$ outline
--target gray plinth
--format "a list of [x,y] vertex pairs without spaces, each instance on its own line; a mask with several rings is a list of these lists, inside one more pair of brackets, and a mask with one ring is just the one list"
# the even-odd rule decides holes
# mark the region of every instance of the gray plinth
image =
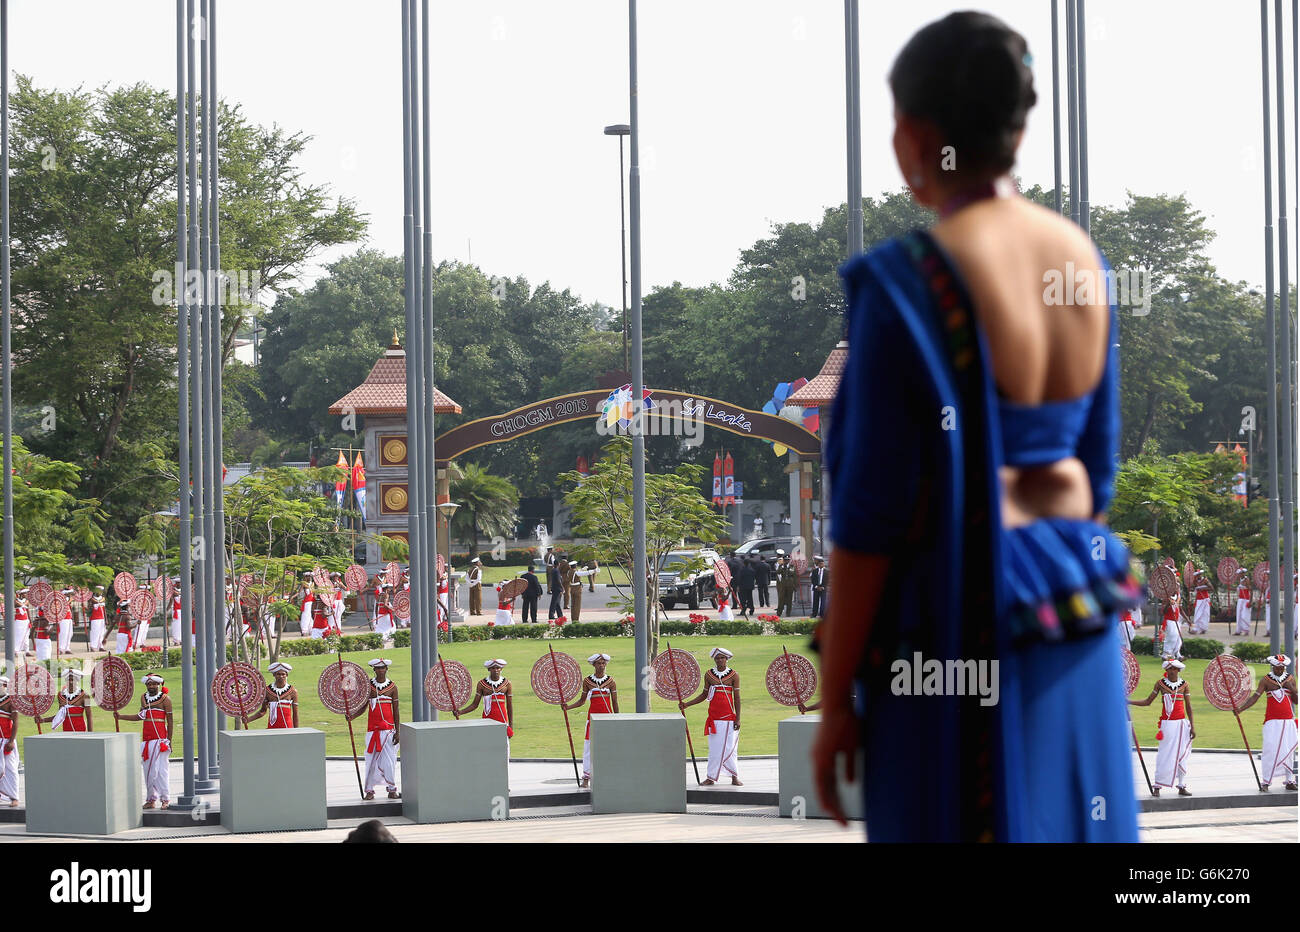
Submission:
[[647,812],[686,812],[685,751],[685,723],[682,715],[648,713],[644,714],[599,714],[591,716],[592,766],[592,808],[594,813]]
[[472,720],[401,723],[400,742],[403,773],[403,815],[417,823],[494,820],[507,819],[509,811],[508,763],[506,727],[498,722],[477,718]]
[[238,833],[291,830],[324,829],[327,823],[325,751],[325,733],[311,728],[261,729],[219,732],[220,800],[222,827]]
[[33,833],[112,834],[141,827],[144,794],[139,732],[56,733],[32,735],[22,738],[26,796],[26,830]]
[[[828,818],[828,814],[818,801],[813,778],[811,759],[811,749],[821,718],[819,714],[806,714],[785,719],[778,722],[779,786],[779,812],[782,817]],[[860,782],[850,783],[844,779],[844,769],[842,761],[838,790],[846,816],[851,819],[862,819],[862,787]],[[862,774],[862,759],[859,754],[856,774]]]

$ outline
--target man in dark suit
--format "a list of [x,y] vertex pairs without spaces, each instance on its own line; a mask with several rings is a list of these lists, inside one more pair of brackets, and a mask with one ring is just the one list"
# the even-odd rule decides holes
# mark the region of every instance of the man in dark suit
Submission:
[[532,622],[536,623],[538,619],[537,612],[538,602],[543,589],[538,578],[529,568],[521,577],[526,580],[528,585],[522,596],[522,623],[529,623],[530,612]]
[[814,558],[814,566],[811,572],[810,584],[812,591],[812,616],[820,618],[825,616],[826,598],[829,574],[825,564],[824,557],[817,554]]
[[753,616],[755,612],[754,601],[754,588],[756,576],[756,571],[753,557],[742,561],[740,572],[733,578],[737,589],[740,612],[742,616]]
[[557,561],[549,565],[547,572],[548,578],[547,591],[551,596],[548,614],[548,620],[561,616],[563,612],[562,604],[564,583],[562,575]]
[[757,588],[759,606],[769,607],[769,592],[768,588],[771,578],[771,569],[765,560],[755,557],[754,565],[755,581]]

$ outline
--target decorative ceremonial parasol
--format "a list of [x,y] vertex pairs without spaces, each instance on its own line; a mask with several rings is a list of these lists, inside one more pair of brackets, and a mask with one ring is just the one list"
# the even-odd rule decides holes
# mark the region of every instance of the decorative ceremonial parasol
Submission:
[[729,566],[720,558],[715,560],[713,565],[715,577],[715,583],[720,587],[730,588],[731,584],[731,572]]
[[1157,599],[1164,600],[1169,598],[1178,591],[1178,580],[1173,571],[1168,566],[1162,565],[1153,569],[1148,578],[1148,582],[1151,592]]
[[[90,692],[98,706],[108,712],[116,712],[126,707],[133,697],[135,684],[133,672],[129,664],[119,657],[109,656],[97,661],[92,668],[90,678]],[[115,730],[120,730],[115,716]]]
[[567,654],[556,652],[552,648],[535,662],[530,673],[530,682],[535,695],[544,702],[560,706],[563,712],[570,745],[576,783],[581,785],[572,735],[565,705],[579,694],[583,677],[580,666],[574,658]]
[[1253,588],[1261,591],[1267,588],[1269,579],[1270,567],[1268,561],[1261,561],[1254,566],[1252,573]]
[[439,656],[438,661],[426,674],[424,682],[425,695],[430,704],[439,711],[455,713],[459,718],[459,711],[469,700],[473,686],[473,678],[464,664],[454,660],[448,661]]
[[410,619],[410,593],[404,590],[399,592],[392,598],[392,610],[394,615],[398,618],[404,621]]
[[399,563],[395,562],[389,562],[385,568],[385,578],[388,585],[395,586],[399,584],[401,580],[401,568]]
[[498,602],[501,603],[512,601],[522,595],[528,587],[528,582],[521,578],[517,578],[508,581],[503,584],[498,592]]
[[90,589],[83,586],[77,588],[75,593],[77,602],[84,608],[89,602],[92,597],[92,593]]
[[1217,576],[1220,582],[1226,586],[1234,585],[1239,567],[1238,561],[1234,558],[1229,556],[1221,559],[1217,566]]
[[132,573],[126,571],[122,571],[115,576],[113,583],[113,589],[119,599],[126,599],[139,588],[138,582]]
[[47,615],[52,622],[57,622],[63,619],[70,609],[70,603],[67,597],[60,592],[53,592],[47,601],[46,608]]
[[[17,714],[36,718],[45,714],[53,705],[58,687],[49,672],[44,667],[34,664],[25,664],[15,668],[12,678],[10,697],[14,709]],[[41,731],[39,720],[36,725],[38,735]]]
[[127,599],[130,616],[138,622],[146,621],[152,617],[156,608],[156,600],[153,592],[146,589],[136,589]]
[[1135,656],[1131,650],[1125,647],[1121,651],[1121,657],[1124,673],[1126,695],[1132,695],[1140,681],[1140,666]]
[[258,669],[252,664],[242,661],[233,661],[220,668],[213,677],[211,692],[214,702],[224,713],[241,718],[246,722],[248,716],[260,711],[265,701],[266,683]]
[[1191,589],[1194,581],[1195,569],[1193,561],[1189,560],[1184,564],[1182,580],[1186,588]]
[[438,553],[436,559],[436,574],[439,579],[446,574],[446,559],[442,553]]
[[786,706],[797,706],[808,701],[816,691],[818,679],[815,667],[808,659],[797,653],[790,653],[783,648],[783,654],[772,661],[766,671],[766,686],[769,693],[779,704]]
[[365,589],[368,579],[367,573],[363,567],[357,564],[353,564],[348,567],[344,575],[344,581],[349,590],[359,592]]
[[329,572],[323,567],[318,565],[312,568],[311,573],[313,580],[319,588],[326,589],[331,587],[332,581]]
[[53,592],[53,587],[47,582],[43,580],[38,580],[30,585],[28,595],[30,603],[38,608],[44,609],[47,605],[49,599]]
[[1203,678],[1202,686],[1208,701],[1220,710],[1232,710],[1236,719],[1257,785],[1260,785],[1259,774],[1255,767],[1254,758],[1238,710],[1250,695],[1253,689],[1253,679],[1247,666],[1239,658],[1221,654],[1208,663]]
[[[680,703],[700,686],[702,674],[698,662],[689,652],[673,649],[668,642],[666,650],[658,654],[652,664],[652,687],[657,695],[666,700]],[[689,723],[683,710],[683,716],[688,746],[697,783],[701,783],[690,733]]]
[[369,678],[362,667],[354,662],[341,660],[337,663],[331,663],[322,670],[318,682],[318,695],[323,705],[332,713],[345,715],[355,715],[367,707],[369,698]]

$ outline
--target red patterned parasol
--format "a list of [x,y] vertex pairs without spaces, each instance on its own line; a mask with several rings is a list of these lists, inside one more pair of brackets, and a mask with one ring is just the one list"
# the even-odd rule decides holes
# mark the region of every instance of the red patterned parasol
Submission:
[[364,567],[357,564],[353,564],[348,567],[344,575],[344,581],[349,590],[359,592],[365,589],[368,581],[368,576]]
[[260,711],[265,701],[266,683],[257,667],[244,661],[233,661],[220,668],[213,677],[211,692],[214,702],[223,713],[243,719]]
[[60,592],[53,592],[47,602],[46,612],[51,621],[57,622],[63,619],[70,609],[70,603],[67,597]]
[[38,608],[45,609],[50,597],[53,593],[53,587],[47,582],[43,580],[38,580],[29,586],[28,598],[31,604]]
[[1148,584],[1153,595],[1158,599],[1162,600],[1167,599],[1178,592],[1178,581],[1174,571],[1167,566],[1162,565],[1153,569],[1148,578]]
[[528,582],[521,578],[516,578],[503,583],[498,593],[498,603],[502,603],[512,601],[522,595],[528,586]]
[[389,562],[385,568],[385,579],[388,585],[393,586],[397,586],[401,581],[401,577],[402,573],[400,564],[396,562]]
[[402,589],[392,598],[392,610],[394,615],[398,618],[404,621],[409,620],[411,612],[410,607],[410,593]]
[[332,584],[332,580],[329,573],[324,567],[317,565],[311,571],[312,578],[318,587],[325,589],[331,588]]
[[438,553],[436,559],[436,572],[438,579],[444,576],[446,572],[446,560],[443,554]]
[[1268,561],[1261,561],[1254,566],[1252,573],[1252,580],[1254,589],[1262,591],[1268,587],[1270,568]]
[[132,573],[126,571],[122,571],[115,576],[113,583],[113,589],[119,599],[126,599],[139,588],[138,582]]
[[[133,697],[135,684],[133,672],[129,664],[119,657],[109,656],[96,662],[92,668],[90,678],[90,692],[98,706],[108,712],[116,712],[126,707]],[[115,731],[118,724],[115,717]]]
[[1236,711],[1249,697],[1254,685],[1253,678],[1249,669],[1240,659],[1229,655],[1220,655],[1207,664],[1202,684],[1207,700],[1218,709],[1224,711]]
[[1124,646],[1121,650],[1121,657],[1124,674],[1126,695],[1132,695],[1140,681],[1140,666],[1135,656],[1130,649]]
[[345,715],[354,715],[366,708],[369,698],[369,677],[361,666],[352,661],[341,661],[329,664],[323,669],[318,682],[318,695],[323,705],[332,713]]
[[[580,692],[583,676],[580,665],[572,656],[561,652],[553,652],[540,656],[533,666],[530,675],[531,686],[536,696],[544,702],[554,705],[574,699]],[[559,680],[557,687],[557,672]]]
[[1185,587],[1191,589],[1193,585],[1195,573],[1195,566],[1193,561],[1189,560],[1185,562],[1182,575],[1182,580]]
[[439,656],[438,663],[431,667],[425,676],[424,687],[426,698],[438,711],[458,713],[468,703],[473,687],[473,678],[464,664],[454,660],[448,661]]
[[1222,585],[1229,586],[1234,585],[1239,567],[1238,561],[1234,558],[1229,556],[1221,559],[1217,566],[1217,576]]
[[154,615],[157,604],[154,593],[146,589],[136,589],[128,599],[128,607],[131,617],[140,623],[149,619]]
[[83,586],[77,588],[75,593],[77,602],[84,608],[88,604],[92,597],[92,591],[88,588]]
[[783,654],[775,658],[769,666],[766,673],[766,686],[769,693],[779,704],[786,706],[796,706],[809,700],[816,691],[818,679],[815,667],[808,659],[797,653],[790,653],[783,648]]
[[654,692],[661,698],[673,702],[682,701],[694,694],[700,685],[702,676],[699,664],[692,654],[682,649],[669,648],[659,653],[652,664]]
[[731,582],[731,572],[729,567],[721,558],[714,560],[714,565],[715,582],[718,586],[730,588]]
[[[34,664],[25,664],[15,669],[12,677],[10,696],[14,710],[18,714],[35,718],[43,715],[53,706],[58,687],[49,672],[44,667]],[[36,726],[39,735],[40,727],[39,721]]]

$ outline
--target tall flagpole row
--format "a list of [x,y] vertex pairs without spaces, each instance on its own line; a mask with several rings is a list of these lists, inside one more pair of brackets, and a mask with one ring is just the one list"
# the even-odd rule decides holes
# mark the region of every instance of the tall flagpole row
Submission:
[[[427,431],[423,431],[425,444],[424,480],[432,498],[425,498],[425,526],[436,545],[437,537],[436,419],[435,380],[432,349],[434,341],[432,301],[433,256],[431,193],[430,53],[429,46],[429,1],[421,0],[421,108],[422,141],[421,152],[423,205],[422,312],[422,347],[424,405],[427,412]],[[432,591],[435,604],[434,612],[421,618],[423,626],[421,671],[424,676],[437,662],[437,575],[435,558],[433,562]],[[445,553],[449,588],[447,622],[451,624],[451,579],[450,526],[448,526],[448,547]],[[437,711],[426,702],[424,720],[437,719]],[[417,691],[423,696],[422,679]]]
[[[3,449],[3,516],[13,515],[12,463],[11,310],[9,199],[9,107],[8,0],[0,0],[0,280],[0,396],[0,415]],[[15,657],[14,620],[15,598],[14,575],[14,534],[13,521],[3,520],[3,592],[4,598],[5,670],[13,670]]]
[[[1274,306],[1272,162],[1268,29],[1268,0],[1260,0],[1263,125],[1263,144],[1265,215],[1265,314],[1268,366],[1267,404],[1268,426],[1266,441],[1269,462],[1268,535],[1268,558],[1270,566],[1277,568],[1279,564],[1279,460],[1276,320]],[[1272,605],[1278,605],[1278,572],[1272,572],[1269,583],[1269,598]],[[1271,646],[1276,649],[1276,639],[1271,637]]]
[[641,403],[644,393],[642,323],[641,235],[641,207],[637,70],[637,0],[629,0],[629,70],[630,154],[629,187],[631,294],[629,328],[634,407],[632,426],[633,520],[633,566],[635,658],[637,672],[636,711],[643,714],[650,710],[646,675],[650,669],[648,653],[647,557],[646,550],[644,409]]
[[1292,406],[1292,344],[1290,303],[1287,189],[1286,122],[1286,65],[1284,35],[1284,9],[1282,0],[1275,0],[1275,58],[1277,93],[1276,109],[1278,156],[1278,256],[1279,284],[1278,288],[1281,350],[1281,402],[1283,409],[1280,420],[1273,423],[1281,427],[1281,514],[1284,519],[1281,570],[1274,573],[1271,593],[1274,622],[1270,635],[1271,653],[1278,653],[1280,645],[1284,640],[1290,651],[1293,643],[1295,549],[1296,543],[1294,502],[1292,490],[1295,463]]

